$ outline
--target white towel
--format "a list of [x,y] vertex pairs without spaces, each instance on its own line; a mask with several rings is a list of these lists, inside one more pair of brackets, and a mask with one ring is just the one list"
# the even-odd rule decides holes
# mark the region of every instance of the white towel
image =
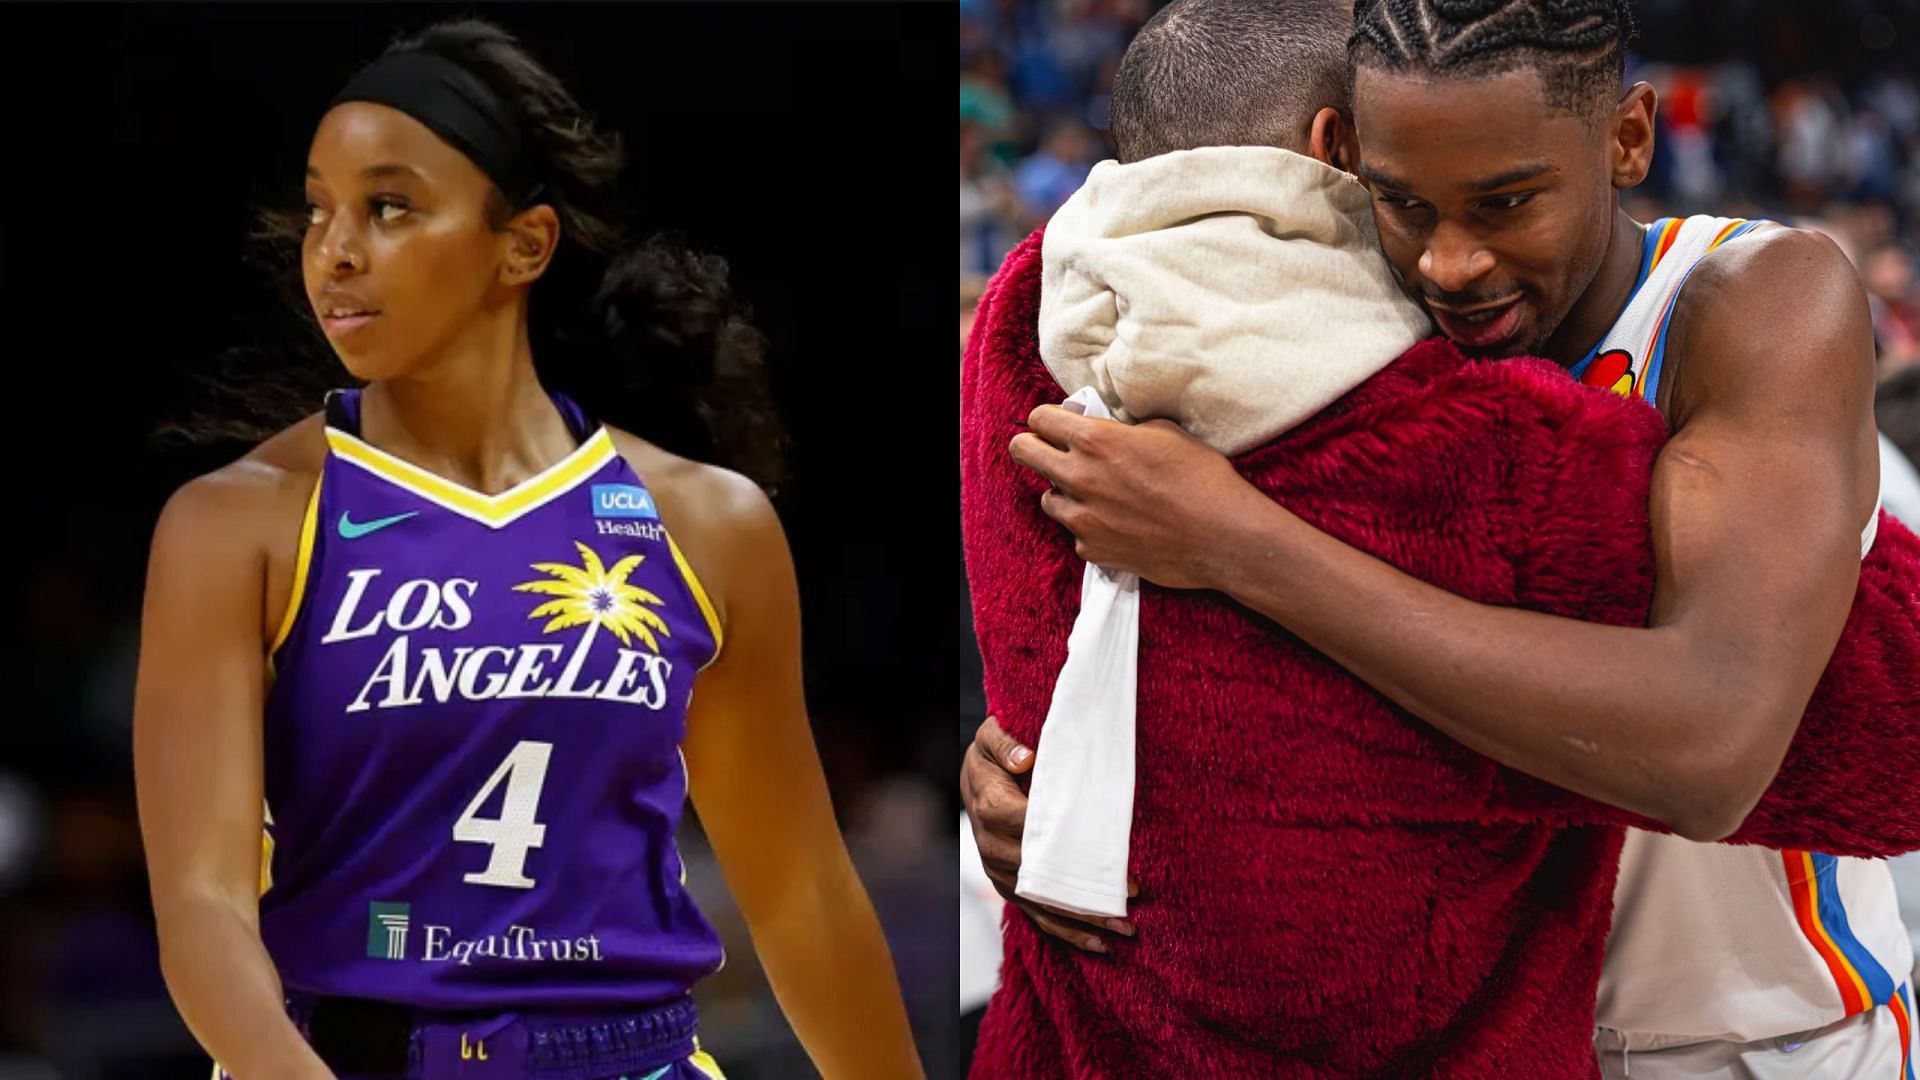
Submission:
[[[1379,371],[1429,331],[1426,315],[1400,292],[1378,248],[1366,191],[1353,177],[1299,154],[1261,146],[1186,150],[1125,165],[1104,161],[1050,222],[1043,240],[1043,287],[1039,326],[1042,357],[1077,412],[1128,421],[1170,418],[1224,454],[1234,455],[1277,437]],[[1124,917],[1133,801],[1139,578],[1087,565],[1080,608],[1044,725],[1031,785],[1016,895],[1084,916]]]
[[[1030,786],[1016,895],[1082,915],[1125,916],[1127,867],[1135,772],[1134,759],[1139,586],[1137,574],[1112,572],[1089,562],[1084,569],[1080,610],[1068,640],[1068,656],[1057,681],[1041,736]],[[1092,388],[1082,388],[1063,403],[1067,409],[1100,419],[1112,418]]]

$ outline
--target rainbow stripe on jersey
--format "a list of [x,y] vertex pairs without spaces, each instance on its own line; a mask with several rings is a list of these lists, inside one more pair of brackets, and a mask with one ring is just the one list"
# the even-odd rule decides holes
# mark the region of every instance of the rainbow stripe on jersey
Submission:
[[1733,218],[1664,218],[1648,227],[1634,291],[1624,312],[1602,341],[1568,372],[1583,384],[1611,389],[1624,395],[1636,395],[1655,403],[1665,357],[1668,331],[1675,302],[1687,278],[1703,257],[1724,243],[1767,223]]
[[[1615,897],[1615,919],[1600,987],[1597,1016],[1601,1025],[1630,1033],[1745,1042],[1815,1028],[1885,1005],[1910,1032],[1910,993],[1888,974],[1910,960],[1885,863],[1798,850],[1774,851],[1753,845],[1698,845],[1675,836],[1628,830]],[[1584,384],[1638,396],[1657,406],[1673,312],[1685,281],[1710,252],[1771,223],[1737,218],[1697,217],[1660,219],[1648,227],[1635,289],[1612,329],[1569,373]],[[1862,557],[1873,543],[1877,513],[1862,533]]]

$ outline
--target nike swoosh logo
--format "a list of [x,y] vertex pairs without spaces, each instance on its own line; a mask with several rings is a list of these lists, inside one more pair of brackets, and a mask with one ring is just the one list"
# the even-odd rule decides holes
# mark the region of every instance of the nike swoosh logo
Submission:
[[640,1080],[654,1080],[665,1075],[673,1066],[669,1065],[661,1068],[649,1074]]
[[349,512],[343,511],[338,523],[338,534],[345,539],[355,539],[395,524],[417,515],[418,511],[404,513],[360,523],[353,523],[349,518]]

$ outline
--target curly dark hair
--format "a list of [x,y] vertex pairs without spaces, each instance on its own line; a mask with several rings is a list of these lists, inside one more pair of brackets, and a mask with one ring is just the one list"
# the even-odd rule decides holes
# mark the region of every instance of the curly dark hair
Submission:
[[[619,134],[602,132],[553,73],[537,62],[513,34],[483,19],[463,18],[437,23],[391,44],[384,53],[427,52],[454,61],[487,83],[518,113],[541,182],[529,199],[552,206],[561,222],[562,245],[531,292],[529,319],[537,372],[544,385],[572,396],[593,416],[630,430],[674,452],[734,468],[774,491],[786,475],[785,433],[772,403],[764,357],[768,342],[732,289],[725,259],[689,250],[671,235],[656,234],[636,243],[629,239],[626,203],[616,185],[626,160]],[[353,381],[323,341],[300,285],[300,247],[307,215],[295,209],[267,204],[255,210],[253,259],[278,285],[301,329],[273,347],[250,346],[227,350],[201,378],[207,398],[185,418],[163,424],[160,435],[199,443],[259,439],[314,411],[323,391]],[[521,209],[496,188],[490,194],[488,221],[496,228]]]

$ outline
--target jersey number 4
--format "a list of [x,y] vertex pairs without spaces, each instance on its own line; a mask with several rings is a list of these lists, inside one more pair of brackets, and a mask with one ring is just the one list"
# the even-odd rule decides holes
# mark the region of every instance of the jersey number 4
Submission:
[[[490,844],[492,853],[485,870],[464,874],[465,882],[509,888],[531,888],[536,884],[524,872],[529,850],[543,845],[545,826],[535,820],[552,748],[552,743],[528,740],[519,742],[491,775],[454,824],[452,837],[456,842]],[[498,818],[479,817],[480,809],[504,780],[505,790]]]

